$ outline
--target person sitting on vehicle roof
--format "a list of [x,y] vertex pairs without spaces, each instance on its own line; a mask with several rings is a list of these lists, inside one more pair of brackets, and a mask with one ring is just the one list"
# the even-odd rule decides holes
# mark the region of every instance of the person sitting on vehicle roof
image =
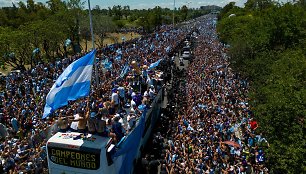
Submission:
[[60,116],[57,122],[57,125],[59,129],[59,132],[66,133],[64,132],[68,131],[69,127],[69,121],[68,119],[70,118],[66,117]]

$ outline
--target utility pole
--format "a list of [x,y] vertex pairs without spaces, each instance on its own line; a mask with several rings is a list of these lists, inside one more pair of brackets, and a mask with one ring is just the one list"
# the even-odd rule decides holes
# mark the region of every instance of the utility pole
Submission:
[[173,14],[173,28],[174,30],[175,22],[174,23],[175,16],[175,0],[174,1]]
[[[92,47],[93,51],[95,49],[94,36],[93,28],[92,17],[90,4],[90,0],[88,0],[88,8],[89,12],[90,24],[90,28],[92,39]],[[100,86],[99,85],[98,70],[96,61],[96,57],[95,56],[94,61],[95,73],[96,83],[96,87]]]

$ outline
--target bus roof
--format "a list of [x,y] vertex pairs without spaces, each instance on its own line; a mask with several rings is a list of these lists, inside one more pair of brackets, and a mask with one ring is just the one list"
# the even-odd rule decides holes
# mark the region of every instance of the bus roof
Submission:
[[107,137],[103,137],[90,134],[87,134],[89,135],[83,137],[83,138],[80,136],[82,133],[75,132],[65,133],[58,132],[48,140],[47,145],[48,146],[63,148],[70,149],[102,149],[102,146],[104,149],[111,139]]

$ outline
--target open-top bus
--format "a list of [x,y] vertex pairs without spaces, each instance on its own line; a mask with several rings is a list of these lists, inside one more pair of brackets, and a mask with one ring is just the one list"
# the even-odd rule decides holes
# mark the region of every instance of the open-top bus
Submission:
[[[47,143],[48,166],[50,174],[103,174],[132,173],[134,169],[134,164],[136,164],[136,160],[141,156],[141,152],[150,135],[153,128],[160,114],[162,95],[163,90],[160,90],[152,103],[150,108],[141,116],[133,130],[127,135],[116,145],[113,143],[111,138],[88,134],[84,134],[76,132],[70,132],[64,133],[58,132],[49,139]],[[115,155],[119,150],[124,151],[119,155]],[[133,142],[135,138],[140,142]]]

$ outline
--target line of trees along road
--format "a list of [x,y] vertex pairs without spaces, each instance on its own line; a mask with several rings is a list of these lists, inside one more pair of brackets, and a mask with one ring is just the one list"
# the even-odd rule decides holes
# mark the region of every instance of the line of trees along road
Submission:
[[243,8],[235,6],[235,3],[230,3],[224,7],[219,16],[219,20],[217,28],[220,38],[224,43],[229,45],[229,52],[233,67],[251,82],[253,89],[250,95],[255,112],[255,116],[259,123],[259,131],[264,133],[270,144],[267,152],[268,162],[270,173],[280,173],[284,174],[289,173],[295,174],[300,173],[306,173],[305,160],[306,143],[305,132],[306,98],[306,4],[304,0],[297,1],[293,3],[280,4],[270,0],[248,0]]
[[[52,60],[63,57],[67,51],[74,54],[83,50],[88,50],[87,42],[91,39],[90,33],[88,11],[85,7],[87,1],[81,0],[70,0],[66,1],[58,0],[50,0],[45,4],[31,0],[27,0],[26,3],[21,1],[11,7],[4,7],[0,8],[0,65],[9,65],[14,68],[24,70],[26,64]],[[140,28],[143,33],[152,32],[161,25],[166,24],[172,24],[172,10],[166,8],[156,7],[152,9],[140,10],[135,9],[131,10],[129,6],[122,6],[118,5],[101,10],[99,6],[94,7],[92,11],[93,17],[93,23],[97,46],[102,47],[105,38],[110,37],[108,34],[119,30],[122,28]],[[175,21],[180,22],[187,19],[194,18],[209,12],[204,10],[196,9],[189,9],[185,6],[175,10]],[[64,49],[64,44],[68,37],[71,41],[71,45]],[[39,52],[32,53],[35,48],[39,48]],[[81,42],[85,42],[85,46],[81,47]]]

